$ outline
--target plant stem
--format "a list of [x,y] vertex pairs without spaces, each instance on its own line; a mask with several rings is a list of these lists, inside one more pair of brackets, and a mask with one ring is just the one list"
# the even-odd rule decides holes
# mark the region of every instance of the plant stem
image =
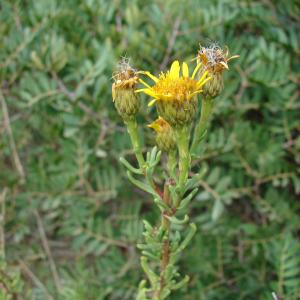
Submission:
[[141,169],[144,168],[145,164],[145,162],[141,149],[141,145],[138,133],[138,129],[137,125],[136,118],[131,118],[133,119],[124,120],[125,123],[127,127],[127,130],[130,136],[133,149],[137,159],[139,166]]
[[129,118],[128,120],[124,120],[125,125],[126,123],[127,130],[129,134],[133,148],[140,169],[143,170],[144,176],[145,174],[146,179],[152,187],[153,189],[157,191],[157,188],[152,177],[148,177],[145,172],[145,168],[146,164],[141,148],[141,144],[138,132],[138,128],[135,116],[134,118]]
[[4,188],[4,189],[0,195],[0,235],[0,259],[5,259],[5,231],[4,233],[5,219],[6,201],[7,188]]
[[190,166],[190,162],[191,158],[190,159],[189,145],[190,133],[190,129],[188,126],[184,126],[184,127],[176,129],[175,132],[176,135],[179,154],[179,180],[178,184],[180,192],[181,193],[188,178],[188,174]]
[[[169,207],[171,203],[169,188],[169,184],[167,181],[164,186],[164,190],[163,199],[164,203]],[[164,212],[162,214],[162,228],[167,231],[165,232],[169,234],[169,232],[168,232],[170,228],[170,223],[169,219],[165,217]]]
[[176,167],[177,163],[176,156],[176,152],[175,150],[168,153],[168,156],[167,167],[170,177],[173,179],[177,178],[176,177]]
[[212,111],[213,105],[213,99],[207,98],[203,98],[202,103],[200,119],[198,123],[195,128],[193,141],[191,147],[191,154],[195,154],[196,149],[199,144],[203,138],[203,134],[204,135],[207,128],[207,124]]
[[[164,230],[164,234],[161,253],[160,266],[160,275],[159,284],[157,289],[153,294],[153,300],[161,300],[160,296],[164,288],[165,284],[165,272],[167,267],[169,263],[170,255],[170,221],[166,218],[165,213],[166,212],[162,212],[161,219],[161,225]],[[164,191],[163,200],[167,206],[170,206],[171,202],[170,194],[169,189],[169,184],[167,181],[164,186]]]

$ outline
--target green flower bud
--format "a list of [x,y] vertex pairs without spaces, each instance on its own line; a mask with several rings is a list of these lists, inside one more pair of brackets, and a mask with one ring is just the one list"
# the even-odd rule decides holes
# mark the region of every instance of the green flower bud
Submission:
[[210,98],[212,99],[220,95],[224,88],[224,84],[223,75],[220,73],[212,73],[211,75],[210,73],[211,80],[206,83],[203,87],[203,91],[202,94],[204,98]]
[[159,118],[147,126],[150,128],[154,129],[156,133],[156,143],[159,148],[163,151],[167,152],[168,153],[172,151],[176,150],[176,142],[174,133],[172,128],[168,122],[166,121],[161,117],[159,117]]

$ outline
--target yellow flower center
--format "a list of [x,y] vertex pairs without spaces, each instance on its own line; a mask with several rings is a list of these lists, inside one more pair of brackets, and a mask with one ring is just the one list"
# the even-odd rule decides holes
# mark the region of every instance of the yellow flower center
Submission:
[[171,78],[167,75],[163,74],[159,76],[159,80],[152,88],[154,92],[158,95],[162,95],[164,100],[168,100],[168,98],[172,99],[173,100],[178,100],[180,101],[189,100],[189,96],[194,92],[198,90],[197,87],[197,80],[186,77],[175,78]]

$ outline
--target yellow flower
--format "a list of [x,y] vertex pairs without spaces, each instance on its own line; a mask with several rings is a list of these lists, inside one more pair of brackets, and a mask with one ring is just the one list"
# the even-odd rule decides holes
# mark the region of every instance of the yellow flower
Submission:
[[204,73],[199,80],[195,79],[196,74],[200,67],[200,64],[197,65],[190,77],[188,65],[184,62],[181,68],[179,62],[177,60],[172,63],[170,70],[165,73],[161,73],[158,78],[149,72],[139,72],[146,75],[154,81],[153,87],[149,85],[141,79],[138,80],[147,87],[136,91],[137,92],[142,92],[152,97],[154,99],[147,105],[151,106],[156,102],[159,115],[160,115],[173,126],[178,127],[190,123],[197,109],[198,102],[196,95],[202,92],[202,86],[211,78],[207,77],[208,72],[204,72]]
[[169,123],[166,121],[161,117],[155,120],[155,121],[148,125],[148,127],[153,129],[156,133],[156,143],[160,149],[166,152],[168,152],[172,151],[176,149],[176,142],[173,130]]
[[169,130],[170,127],[171,129],[171,126],[161,117],[159,117],[159,118],[152,122],[151,124],[147,125],[150,129],[151,128],[157,132],[155,133],[161,133],[161,132]]
[[179,61],[175,60],[172,64],[170,70],[165,73],[161,73],[159,77],[154,76],[149,72],[140,72],[150,77],[155,83],[155,85],[151,87],[141,79],[139,81],[147,87],[136,91],[139,92],[143,92],[148,95],[154,98],[148,105],[151,106],[157,101],[188,101],[195,95],[202,92],[201,87],[210,79],[206,77],[208,72],[207,72],[202,76],[200,80],[196,80],[195,76],[200,66],[199,63],[196,67],[191,77],[189,75],[189,70],[188,65],[184,62],[182,65],[182,76],[180,76],[180,66]]

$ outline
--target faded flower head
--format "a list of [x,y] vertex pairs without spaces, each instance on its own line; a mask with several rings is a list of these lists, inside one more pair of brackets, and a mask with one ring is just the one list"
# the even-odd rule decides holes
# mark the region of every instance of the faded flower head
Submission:
[[113,74],[113,78],[114,82],[112,86],[112,97],[119,114],[121,115],[123,119],[127,119],[135,115],[139,111],[140,103],[137,95],[135,92],[135,86],[138,81],[137,71],[130,66],[128,59],[124,58],[118,63],[117,70]]
[[156,143],[160,149],[168,153],[168,152],[172,151],[176,149],[176,142],[173,130],[169,123],[166,121],[161,117],[155,120],[155,121],[148,125],[148,127],[153,129],[156,133]]
[[200,64],[197,65],[190,77],[188,65],[184,62],[181,68],[178,60],[173,62],[169,71],[162,73],[157,77],[148,72],[140,72],[151,78],[155,84],[150,86],[140,78],[139,81],[147,87],[136,91],[139,92],[143,92],[153,98],[148,105],[150,106],[156,103],[159,115],[161,116],[174,127],[179,127],[190,123],[194,116],[197,109],[197,103],[198,103],[196,95],[202,92],[202,86],[211,78],[207,77],[208,72],[204,72],[199,80],[195,79],[196,74],[200,67]]
[[208,47],[204,47],[200,46],[200,51],[199,49],[198,54],[197,58],[199,63],[200,61],[203,65],[204,69],[209,71],[209,73],[219,73],[225,70],[225,69],[229,69],[228,64],[229,61],[235,58],[239,58],[239,55],[236,55],[229,57],[229,51],[227,47],[225,51],[217,45],[215,44],[214,44]]
[[232,59],[240,57],[237,55],[231,56],[230,57],[228,47],[225,51],[217,45],[215,44],[208,47],[204,47],[200,46],[200,50],[198,52],[197,56],[197,60],[198,64],[202,63],[201,67],[199,70],[199,77],[207,71],[212,78],[212,79],[208,84],[204,86],[203,91],[203,96],[206,98],[213,98],[219,95],[222,91],[224,87],[223,76],[222,74],[224,70],[229,70],[228,63]]

